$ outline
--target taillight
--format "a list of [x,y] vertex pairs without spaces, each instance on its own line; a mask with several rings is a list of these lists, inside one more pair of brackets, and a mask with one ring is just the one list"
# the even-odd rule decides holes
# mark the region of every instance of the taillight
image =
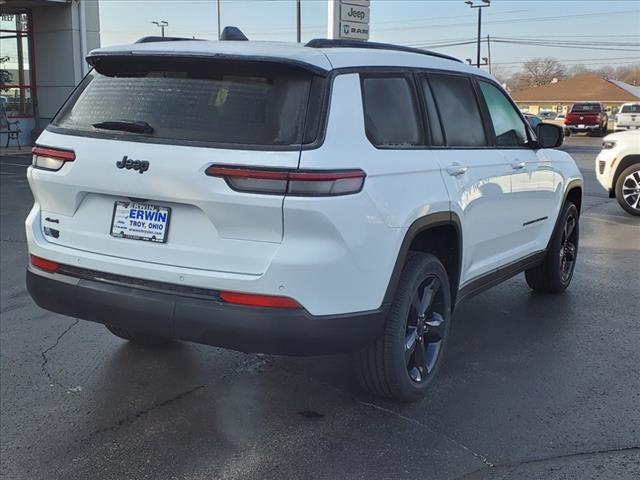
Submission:
[[219,293],[220,298],[225,302],[238,305],[273,308],[279,308],[298,309],[302,308],[299,303],[292,299],[287,297],[263,295],[232,292],[226,292],[224,291]]
[[333,196],[353,194],[361,191],[366,175],[363,170],[337,170],[333,171],[313,170],[256,169],[232,166],[224,166],[212,165],[206,169],[205,173],[209,176],[224,178],[228,185],[236,191],[254,193],[305,196]]
[[59,269],[60,265],[59,263],[41,258],[34,255],[30,255],[30,260],[32,265],[37,268],[50,273],[55,273]]
[[33,157],[32,158],[32,164],[34,167],[46,170],[55,171],[60,170],[65,162],[75,161],[75,153],[71,151],[36,146],[32,150]]

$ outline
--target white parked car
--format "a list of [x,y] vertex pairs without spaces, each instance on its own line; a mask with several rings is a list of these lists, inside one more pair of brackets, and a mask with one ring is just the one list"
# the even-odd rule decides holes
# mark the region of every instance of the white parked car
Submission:
[[608,135],[603,140],[603,148],[596,160],[596,175],[599,182],[608,192],[611,198],[615,197],[623,209],[633,215],[640,215],[640,129],[626,132],[619,132]]
[[634,103],[627,103],[622,106],[620,111],[616,117],[615,131],[634,130],[640,129],[640,102],[636,102]]
[[542,123],[533,131],[499,83],[485,72],[440,54],[383,44],[319,40],[303,45],[238,41],[179,41],[101,48],[87,57],[93,69],[38,140],[27,176],[36,202],[25,223],[31,261],[27,272],[28,290],[39,305],[52,311],[105,324],[115,335],[134,342],[151,343],[180,339],[250,352],[301,355],[356,350],[356,369],[362,385],[372,392],[406,402],[422,397],[438,370],[456,305],[475,294],[525,270],[528,284],[536,291],[560,293],[570,284],[577,258],[583,180],[571,156],[554,148],[562,143],[562,128]]

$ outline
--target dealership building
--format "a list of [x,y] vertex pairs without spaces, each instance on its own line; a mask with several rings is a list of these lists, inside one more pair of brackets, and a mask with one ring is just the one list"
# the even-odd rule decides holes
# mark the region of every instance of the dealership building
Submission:
[[565,80],[555,81],[549,84],[518,91],[512,92],[512,96],[522,111],[534,114],[546,111],[550,111],[565,115],[572,104],[583,102],[599,102],[603,104],[609,114],[616,114],[624,103],[640,102],[640,87],[632,85],[616,80],[603,78],[593,74],[583,74]]
[[[32,144],[33,140],[52,118],[73,89],[88,71],[89,67],[84,59],[88,52],[100,45],[98,0],[0,0],[1,23],[0,28],[0,107],[5,111],[9,121],[19,123],[21,144],[26,145]],[[4,147],[7,139],[5,134],[0,134],[0,144]]]

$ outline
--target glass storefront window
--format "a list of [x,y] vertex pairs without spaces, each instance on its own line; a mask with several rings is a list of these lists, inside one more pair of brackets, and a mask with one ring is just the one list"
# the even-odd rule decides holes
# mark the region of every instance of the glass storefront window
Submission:
[[15,87],[7,88],[2,87],[0,94],[0,101],[5,109],[8,117],[19,117],[32,116],[33,112],[33,107],[31,95],[31,88],[27,87],[19,88]]
[[28,117],[33,116],[33,109],[31,75],[29,58],[30,50],[29,16],[25,13],[18,14],[2,14],[0,22],[0,108],[5,109],[8,117]]
[[26,13],[21,13],[17,14],[2,14],[0,20],[0,30],[19,30],[24,32],[28,31],[28,17]]

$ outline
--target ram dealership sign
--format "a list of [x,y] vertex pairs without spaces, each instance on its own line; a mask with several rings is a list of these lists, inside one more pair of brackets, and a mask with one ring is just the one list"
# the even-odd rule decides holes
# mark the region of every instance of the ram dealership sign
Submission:
[[369,0],[329,0],[328,17],[328,37],[334,39],[353,39],[365,41],[369,39],[369,19],[370,17]]

